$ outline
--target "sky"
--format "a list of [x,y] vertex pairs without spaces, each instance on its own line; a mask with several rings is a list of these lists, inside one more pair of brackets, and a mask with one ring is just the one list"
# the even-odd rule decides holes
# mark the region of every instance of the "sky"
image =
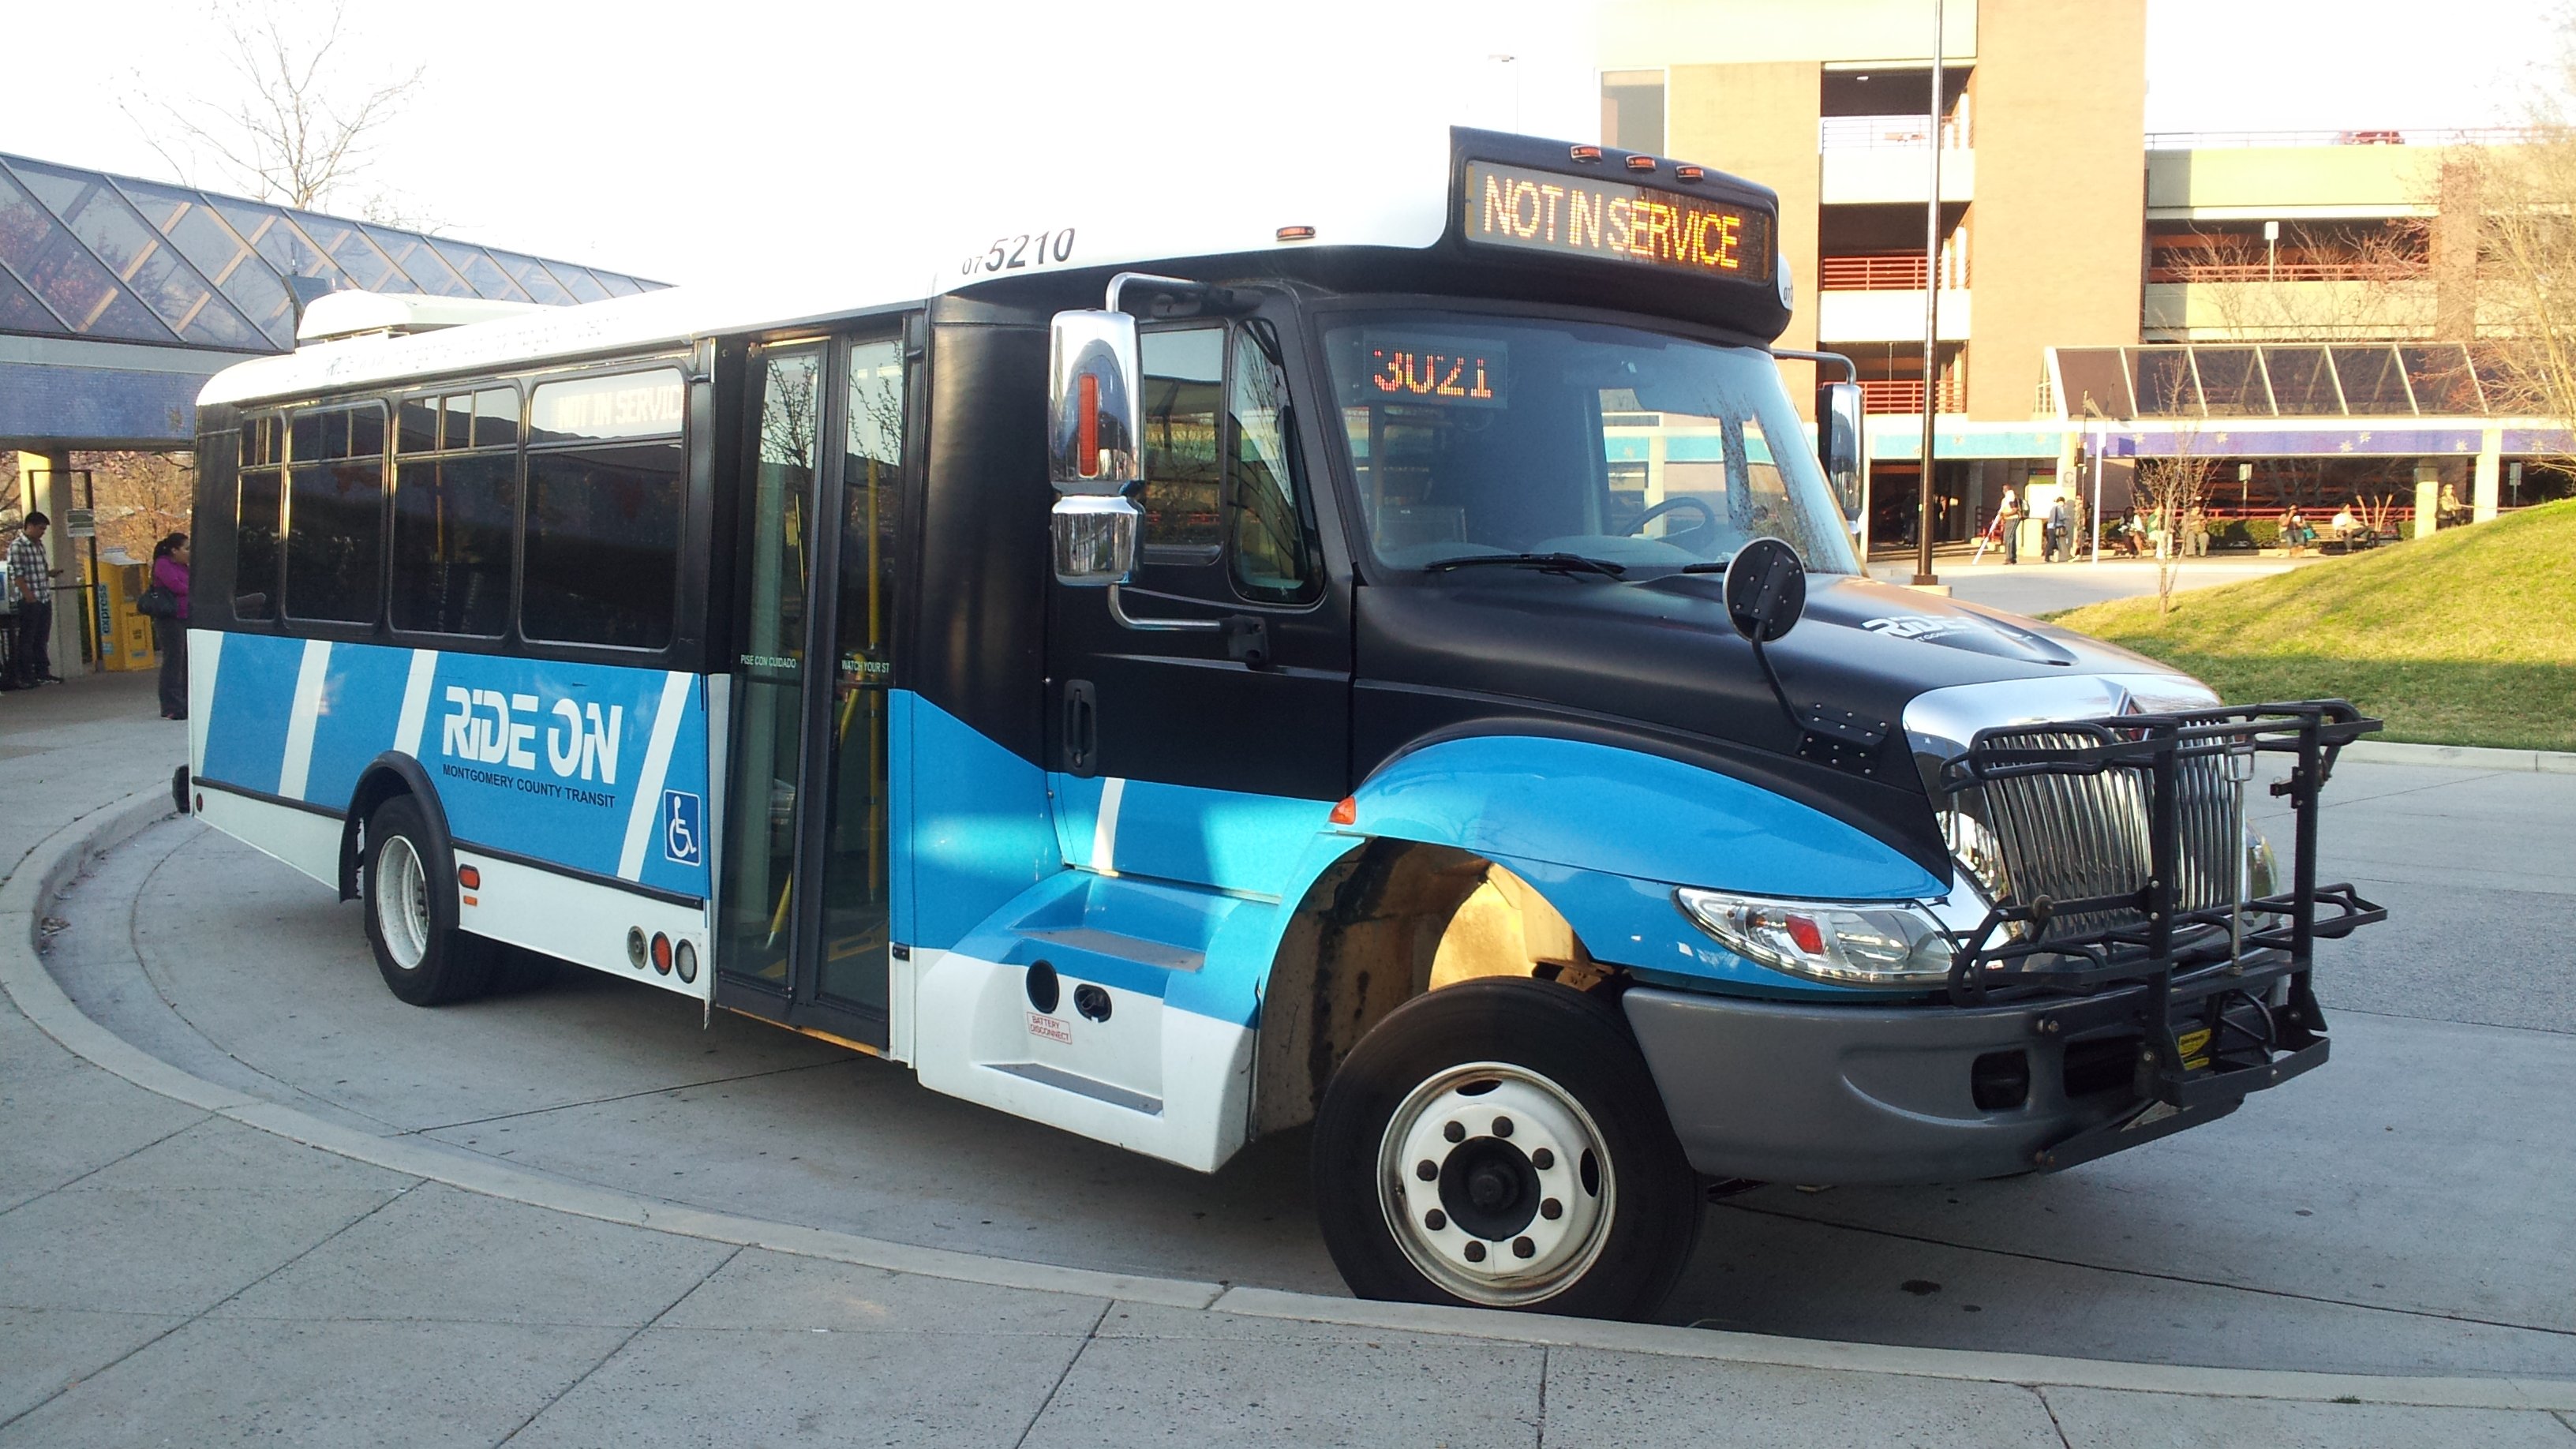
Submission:
[[[857,256],[947,256],[964,237],[1126,198],[1137,208],[1186,207],[1208,187],[1271,186],[1364,162],[1374,148],[1454,122],[1590,140],[1598,127],[1591,14],[1585,1],[1294,0],[1288,5],[1127,0],[1044,6],[1013,0],[738,0],[680,5],[658,0],[520,0],[505,9],[352,2],[336,72],[357,92],[425,66],[418,89],[369,160],[371,179],[327,208],[355,212],[370,188],[449,235],[679,282]],[[2510,123],[2557,41],[2549,4],[2459,0],[2434,7],[2383,0],[2149,0],[2149,131],[2469,127]],[[228,94],[222,32],[203,0],[126,0],[105,13],[74,5],[19,5],[6,24],[16,64],[0,94],[0,151],[231,190],[219,166],[178,146],[159,102]],[[266,0],[289,14],[327,15],[319,0]]]

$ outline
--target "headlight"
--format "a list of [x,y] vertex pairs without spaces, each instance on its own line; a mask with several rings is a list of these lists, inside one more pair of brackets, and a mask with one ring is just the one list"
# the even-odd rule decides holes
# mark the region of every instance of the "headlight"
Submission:
[[1764,899],[1685,887],[1676,891],[1677,902],[1695,922],[1733,952],[1755,962],[1810,979],[1849,985],[1926,987],[1947,980],[1955,944],[1928,909],[1902,902],[1864,904]]
[[2247,832],[2247,898],[2258,899],[2274,895],[2278,888],[2277,861],[2272,847],[2265,836],[2249,828]]

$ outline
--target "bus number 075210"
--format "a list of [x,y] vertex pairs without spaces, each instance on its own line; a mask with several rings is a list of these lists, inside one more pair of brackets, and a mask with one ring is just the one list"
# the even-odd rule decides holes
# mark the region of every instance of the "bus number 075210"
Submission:
[[999,238],[984,252],[969,255],[961,264],[961,274],[989,273],[1066,262],[1073,252],[1075,230],[1069,227],[1055,231],[1040,231]]

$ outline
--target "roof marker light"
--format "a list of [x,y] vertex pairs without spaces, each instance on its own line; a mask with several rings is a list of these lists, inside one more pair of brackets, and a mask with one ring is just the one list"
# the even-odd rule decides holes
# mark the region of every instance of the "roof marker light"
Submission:
[[1350,825],[1356,823],[1356,797],[1346,797],[1333,807],[1329,815],[1330,822],[1339,825]]
[[1679,179],[1688,182],[1694,182],[1703,179],[1705,175],[1704,168],[1694,165],[1682,165],[1677,167],[1676,174]]
[[1310,225],[1291,225],[1278,228],[1275,234],[1277,240],[1281,242],[1313,240],[1317,234],[1316,228]]
[[1570,147],[1571,159],[1578,162],[1597,163],[1602,160],[1602,151],[1599,146],[1589,145],[1574,145]]
[[1629,170],[1642,172],[1655,170],[1657,163],[1651,156],[1631,155],[1626,160],[1626,165]]

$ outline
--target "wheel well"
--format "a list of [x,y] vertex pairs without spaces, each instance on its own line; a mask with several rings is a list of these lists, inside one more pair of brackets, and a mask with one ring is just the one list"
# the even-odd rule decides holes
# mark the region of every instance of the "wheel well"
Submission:
[[403,772],[380,761],[370,766],[362,775],[352,795],[344,821],[339,856],[337,884],[341,900],[356,898],[358,870],[363,857],[365,821],[386,801],[397,796],[419,794]]
[[1483,976],[1535,977],[1587,990],[1618,982],[1618,972],[1595,963],[1564,917],[1517,875],[1490,860],[1450,847],[1384,840],[1371,842],[1327,871],[1306,893],[1283,936],[1262,1000],[1252,1129],[1256,1136],[1311,1121],[1336,1068],[1378,1021],[1412,997]]

